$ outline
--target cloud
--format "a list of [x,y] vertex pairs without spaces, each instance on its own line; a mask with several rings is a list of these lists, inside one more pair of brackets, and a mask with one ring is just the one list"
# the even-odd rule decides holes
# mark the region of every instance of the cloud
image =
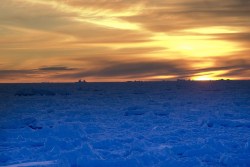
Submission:
[[71,21],[70,17],[74,16],[72,15],[74,14],[60,12],[56,10],[52,6],[45,4],[40,4],[38,5],[25,0],[24,1],[16,0],[18,1],[12,0],[3,0],[1,1],[0,12],[0,21],[1,25],[6,25],[18,27],[23,27],[32,29],[43,30],[49,30],[52,28],[59,27],[65,24],[66,23],[70,23]]
[[66,3],[73,6],[81,7],[94,8],[98,9],[103,8],[113,10],[126,10],[131,7],[138,4],[144,3],[145,0],[139,0],[135,2],[136,1],[130,0],[72,0],[70,1],[65,1],[65,3]]
[[168,61],[164,61],[160,60],[162,61],[135,61],[129,62],[131,61],[123,62],[110,62],[106,64],[106,66],[98,68],[99,69],[90,69],[80,70],[77,72],[65,74],[61,74],[53,76],[53,77],[58,78],[71,78],[73,79],[90,77],[103,78],[110,78],[108,79],[117,78],[121,78],[125,79],[129,78],[133,78],[137,79],[138,78],[151,77],[159,75],[163,75],[167,76],[170,75],[179,76],[188,74],[188,62],[186,61],[180,60]]
[[248,77],[250,73],[250,61],[248,57],[248,56],[241,58],[238,56],[233,56],[226,59],[217,59],[217,65],[224,66],[224,68],[227,68],[227,72],[219,76],[223,77],[227,77],[248,79]]
[[77,79],[81,77],[98,78],[104,78],[108,80],[112,78],[153,78],[159,76],[184,77],[190,77],[208,73],[225,72],[215,75],[245,78],[249,78],[249,72],[250,16],[250,1],[244,0],[183,0],[173,1],[151,0],[140,0],[136,1],[128,0],[69,0],[65,1],[57,0],[46,1],[42,0],[2,0],[0,7],[0,76],[12,79],[16,77],[39,81],[43,79]]
[[[28,79],[29,77],[38,78],[42,77],[47,80],[58,81],[56,80],[74,81],[80,78],[88,79],[91,78],[102,79],[107,80],[111,80],[115,78],[124,80],[137,79],[144,79],[155,80],[154,78],[157,76],[161,76],[162,79],[191,78],[202,75],[200,73],[206,73],[206,75],[215,75],[222,78],[228,77],[235,78],[239,77],[242,78],[248,78],[250,71],[250,61],[247,59],[242,59],[232,57],[226,60],[223,58],[215,58],[213,61],[215,66],[207,68],[194,68],[190,66],[192,61],[190,60],[178,59],[180,60],[165,60],[161,59],[157,60],[124,60],[123,61],[117,60],[111,60],[104,63],[106,65],[98,65],[99,63],[102,64],[102,60],[98,58],[99,62],[94,59],[85,60],[93,64],[93,65],[91,66],[80,68],[72,68],[64,66],[53,66],[41,67],[36,69],[24,70],[0,70],[0,76],[6,79],[8,78],[15,79],[15,77],[21,77],[24,79]],[[217,74],[217,71],[227,71],[222,74]],[[94,66],[95,62],[98,66]]]
[[[235,42],[237,42],[241,45],[247,49],[248,49],[248,48],[250,44],[250,32],[241,32],[243,33],[239,33],[223,34],[218,34],[215,38],[215,39],[224,40]],[[249,49],[248,51],[247,55],[249,53]]]
[[142,24],[146,28],[152,31],[170,33],[174,31],[179,30],[201,27],[218,26],[238,26],[242,27],[249,26],[248,20],[250,19],[249,10],[250,12],[249,1],[227,0],[218,1],[214,0],[205,0],[201,1],[193,0],[187,0],[185,1],[177,1],[173,2],[165,1],[160,2],[158,1],[147,1],[147,6],[145,7],[145,11],[137,15],[133,16],[124,17],[126,20]]
[[18,78],[26,79],[30,77],[44,77],[44,75],[46,75],[48,76],[52,74],[56,74],[64,72],[78,70],[75,68],[71,68],[63,66],[51,66],[49,67],[43,67],[35,69],[17,70],[0,70],[0,78],[2,79],[6,79],[10,78],[15,79],[20,79]]
[[[192,73],[194,74],[193,76],[197,75],[201,75],[202,77],[202,73],[204,73],[209,74],[209,73],[218,78],[224,78],[243,79],[248,79],[248,77],[250,73],[250,61],[248,57],[243,57],[232,55],[234,56],[228,56],[226,60],[224,57],[219,57],[215,58],[212,60],[214,65],[211,67],[207,68],[203,68],[195,69],[190,71],[191,75]],[[239,53],[240,56],[243,53]],[[222,73],[217,73],[220,72]]]
[[[56,75],[52,77],[59,78],[69,78],[73,79],[82,78],[94,77],[99,78],[108,78],[106,79],[115,78],[131,79],[146,78],[154,78],[154,76],[164,76],[167,78],[169,75],[173,78],[190,78],[202,75],[199,73],[206,73],[206,75],[211,74],[215,74],[219,71],[228,71],[221,75],[216,75],[221,78],[231,76],[229,77],[237,78],[237,76],[242,76],[249,73],[250,68],[250,64],[249,60],[240,59],[236,59],[226,60],[226,62],[224,58],[216,58],[214,61],[215,65],[213,67],[205,68],[198,68],[194,69],[194,68],[190,66],[190,60],[175,60],[169,61],[165,60],[151,61],[115,62],[107,62],[105,67],[101,67],[97,69],[83,69],[72,73]],[[239,75],[241,71],[242,75]]]
[[0,70],[0,76],[2,77],[6,75],[20,74],[24,74],[31,73],[31,71],[29,70]]
[[26,78],[26,79],[31,77],[34,78],[35,78],[35,74],[37,74],[33,71],[31,70],[0,70],[0,75],[1,81],[6,81],[4,82],[8,81],[6,82],[11,81],[17,81],[21,79]]
[[70,68],[63,66],[53,66],[49,67],[42,67],[37,70],[44,71],[69,71],[76,70],[76,68]]

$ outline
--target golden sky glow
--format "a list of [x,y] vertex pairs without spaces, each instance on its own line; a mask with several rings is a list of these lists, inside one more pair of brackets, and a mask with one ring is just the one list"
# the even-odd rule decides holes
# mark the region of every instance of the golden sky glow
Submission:
[[174,1],[150,0],[140,0],[136,1],[128,0],[1,0],[0,7],[0,82],[62,82],[75,81],[81,78],[91,81],[116,81],[139,80],[171,80],[182,78],[198,80],[229,79],[250,79],[250,23],[250,2],[235,0],[178,0]]

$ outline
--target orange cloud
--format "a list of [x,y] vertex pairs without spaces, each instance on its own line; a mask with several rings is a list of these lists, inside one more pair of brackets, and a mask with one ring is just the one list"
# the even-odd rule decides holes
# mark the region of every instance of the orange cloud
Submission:
[[242,79],[249,79],[249,48],[250,40],[249,35],[250,5],[249,1],[227,0],[218,1],[214,0],[201,1],[191,0],[165,1],[155,0],[141,0],[137,1],[125,0],[53,0],[49,1],[39,0],[1,0],[0,9],[0,82],[37,82],[54,80],[59,81],[74,81],[82,77],[97,81],[109,81],[133,79],[152,80],[156,79],[197,78],[195,77],[217,79],[221,78]]

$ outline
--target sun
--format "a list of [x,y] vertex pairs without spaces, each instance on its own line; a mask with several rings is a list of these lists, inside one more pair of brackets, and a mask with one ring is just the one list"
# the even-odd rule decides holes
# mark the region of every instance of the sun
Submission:
[[204,75],[205,76],[198,76],[193,78],[193,80],[201,81],[205,81],[214,80],[212,77]]

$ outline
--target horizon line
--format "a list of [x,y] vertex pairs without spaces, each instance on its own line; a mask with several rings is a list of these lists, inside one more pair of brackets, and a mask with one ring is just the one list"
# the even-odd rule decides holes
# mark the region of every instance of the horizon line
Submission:
[[227,79],[209,80],[189,80],[181,79],[177,79],[175,80],[137,80],[119,81],[94,81],[78,82],[80,81],[75,82],[71,81],[73,82],[0,82],[0,84],[69,84],[76,83],[80,84],[93,83],[130,83],[147,82],[208,82],[225,81],[250,81],[250,79]]

